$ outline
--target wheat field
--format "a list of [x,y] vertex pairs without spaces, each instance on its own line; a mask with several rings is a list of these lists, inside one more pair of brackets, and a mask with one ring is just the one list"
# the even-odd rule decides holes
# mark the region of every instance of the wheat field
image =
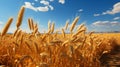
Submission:
[[[70,27],[67,27],[70,25],[67,21],[66,24],[63,28],[58,31],[55,31],[55,23],[49,23],[48,21],[48,31],[44,33],[40,33],[38,30],[38,24],[34,23],[33,19],[32,18],[28,18],[28,24],[29,28],[31,31],[31,33],[27,33],[21,30],[20,26],[21,26],[24,14],[25,8],[23,7],[22,6],[19,12],[16,24],[17,29],[15,30],[13,34],[8,34],[7,32],[9,29],[13,19],[15,18],[10,18],[4,27],[1,32],[0,39],[0,67],[110,67],[114,66],[115,67],[119,67],[120,65],[120,49],[119,51],[120,44],[119,39],[120,41],[120,33],[95,33],[94,31],[86,33],[87,29],[87,28],[84,24],[80,24],[76,31],[75,26],[79,19],[79,17],[76,17],[73,21]],[[70,31],[70,33],[69,34],[65,32],[68,28]]]

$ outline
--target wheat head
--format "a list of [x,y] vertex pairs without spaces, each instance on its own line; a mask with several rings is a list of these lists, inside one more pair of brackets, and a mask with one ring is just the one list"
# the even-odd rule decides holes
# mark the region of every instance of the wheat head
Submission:
[[6,24],[1,32],[1,34],[2,36],[6,34],[13,20],[13,18],[9,18],[8,22]]
[[79,19],[79,15],[78,17],[76,17],[72,23],[71,27],[70,28],[70,32],[72,32],[75,26]]
[[22,6],[18,14],[17,22],[16,25],[18,29],[22,23],[23,18],[25,9],[26,8]]

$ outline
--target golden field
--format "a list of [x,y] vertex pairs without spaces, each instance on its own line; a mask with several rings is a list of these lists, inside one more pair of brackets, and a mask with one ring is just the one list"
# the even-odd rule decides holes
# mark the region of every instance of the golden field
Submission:
[[[31,33],[28,33],[24,32],[20,29],[20,25],[21,25],[24,13],[25,8],[23,6],[20,10],[20,11],[18,14],[18,18],[16,24],[17,29],[16,30],[13,34],[6,34],[12,22],[13,18],[10,18],[1,32],[0,39],[0,66],[3,67],[116,67],[120,66],[120,49],[119,51],[120,45],[120,41],[119,43],[120,37],[120,33],[96,33],[92,32],[86,33],[87,30],[85,25],[83,24],[81,24],[75,31],[75,26],[79,19],[79,17],[76,17],[73,21],[70,27],[70,28],[67,26],[69,25],[67,21],[65,27],[61,29],[58,31],[54,31],[55,24],[54,23],[50,24],[48,21],[48,30],[45,34],[44,32],[43,34],[38,31],[38,26],[30,17],[28,20],[28,25],[31,31]],[[70,29],[70,33],[68,34],[67,35],[65,31],[66,29],[68,28]]]

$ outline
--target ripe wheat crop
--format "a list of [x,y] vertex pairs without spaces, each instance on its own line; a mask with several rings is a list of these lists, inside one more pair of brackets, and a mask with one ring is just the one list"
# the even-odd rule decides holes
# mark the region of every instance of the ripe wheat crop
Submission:
[[[86,28],[85,24],[81,24],[74,32],[74,30],[79,19],[79,16],[75,18],[71,24],[69,24],[69,21],[66,21],[65,27],[59,30],[60,33],[57,32],[59,31],[55,31],[55,23],[53,23],[51,24],[49,20],[48,25],[48,30],[47,32],[43,34],[39,32],[38,24],[35,23],[32,18],[28,18],[28,26],[31,32],[32,33],[27,33],[22,31],[20,27],[20,26],[22,23],[22,19],[24,19],[24,14],[25,8],[23,7],[22,6],[19,12],[16,24],[17,29],[16,30],[12,35],[10,34],[6,34],[9,28],[11,23],[14,18],[10,18],[3,29],[1,33],[0,40],[0,66],[11,67],[100,67],[105,66],[101,60],[102,58],[104,61],[103,55],[108,54],[115,48],[113,47],[119,46],[120,34],[96,34],[93,32],[89,32],[89,34],[86,33],[87,28]],[[69,28],[70,32],[68,35],[65,31]],[[71,25],[70,28],[68,26]]]

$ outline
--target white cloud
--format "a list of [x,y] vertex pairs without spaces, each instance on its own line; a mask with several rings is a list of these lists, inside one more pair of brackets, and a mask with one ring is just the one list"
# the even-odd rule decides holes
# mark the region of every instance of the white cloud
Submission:
[[49,4],[49,8],[52,10],[54,10],[54,7],[50,5]]
[[44,0],[41,0],[40,3],[45,5],[49,5],[49,2]]
[[[24,7],[34,10],[34,11],[41,11],[41,12],[46,12],[49,11],[49,9],[52,10],[54,9],[53,6],[49,5],[48,3],[44,3],[45,5],[44,7],[39,6],[39,7],[34,7],[30,2],[25,2],[25,4]],[[43,3],[43,2],[42,3]]]
[[36,8],[33,6],[32,5],[30,2],[25,2],[25,3],[24,7],[27,8],[31,9],[35,11],[38,11],[37,8]]
[[39,2],[44,5],[49,7],[48,10],[50,7],[50,10],[54,10],[54,7],[51,5],[50,5],[48,1],[42,0]]
[[[54,10],[54,8],[51,4],[50,6],[50,2],[53,2],[55,0],[47,0],[49,1],[45,0],[40,0],[39,3],[45,5],[43,6],[39,6],[35,7],[35,5],[34,7],[35,3],[28,2],[24,2],[24,5],[22,5],[26,8],[33,10],[37,12],[37,11],[46,12],[50,10]],[[65,2],[65,0],[59,0],[59,3],[64,4]],[[36,2],[38,2],[38,0],[33,0]],[[82,11],[84,10],[79,10]]]
[[94,16],[100,16],[100,14],[94,14]]
[[96,26],[103,25],[108,25],[109,23],[109,21],[97,21],[92,24]]
[[84,9],[79,9],[78,12],[82,12],[83,10]]
[[46,7],[37,7],[36,9],[39,11],[45,12],[49,10],[48,6],[44,6]]
[[[50,3],[54,1],[55,0],[40,0],[39,3],[43,5],[44,6],[39,6],[35,7],[34,5],[36,4],[33,2],[34,3],[28,2],[24,2],[24,5],[22,5],[26,8],[33,10],[37,12],[37,11],[46,12],[50,10],[54,10],[54,8]],[[60,2],[58,3],[64,4],[65,2],[65,0],[57,0]],[[33,1],[37,2],[39,1],[37,0],[35,0]],[[81,11],[83,11],[82,9]]]
[[113,26],[120,25],[120,22],[116,21],[97,21],[93,23],[92,24],[92,25],[97,26]]
[[114,18],[112,19],[114,20],[120,20],[120,17],[116,17]]
[[120,23],[118,21],[114,21],[110,23],[112,26],[120,25]]
[[120,13],[120,2],[119,2],[115,4],[114,4],[112,9],[110,10],[105,10],[107,11],[100,13],[102,14],[94,14],[94,16],[98,16],[102,15],[111,14],[113,15],[114,14]]
[[113,14],[120,13],[120,2],[119,2],[114,5],[112,10],[107,10],[107,11],[102,13],[103,15],[108,14]]
[[65,2],[65,0],[59,0],[59,3],[64,4]]
[[108,11],[102,13],[101,15],[105,15],[110,11],[106,10]]
[[89,26],[88,25],[88,29],[96,32],[111,32],[120,31],[120,27],[119,29],[120,25],[120,22],[118,21],[97,21],[93,23]]

